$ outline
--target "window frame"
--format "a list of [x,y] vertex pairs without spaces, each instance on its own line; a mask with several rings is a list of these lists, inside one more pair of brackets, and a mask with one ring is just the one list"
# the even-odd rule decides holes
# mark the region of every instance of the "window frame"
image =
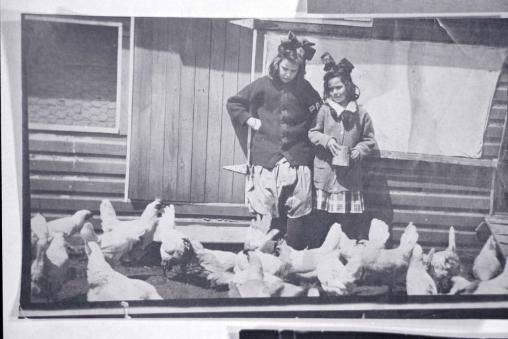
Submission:
[[59,124],[39,123],[30,122],[28,118],[28,126],[29,130],[58,131],[85,132],[90,132],[110,134],[121,134],[121,121],[122,99],[122,51],[123,47],[122,43],[123,37],[123,23],[115,21],[106,21],[90,20],[69,18],[34,15],[25,15],[24,20],[65,23],[70,24],[75,24],[95,26],[117,27],[117,58],[116,62],[117,66],[115,110],[115,127],[83,126]]

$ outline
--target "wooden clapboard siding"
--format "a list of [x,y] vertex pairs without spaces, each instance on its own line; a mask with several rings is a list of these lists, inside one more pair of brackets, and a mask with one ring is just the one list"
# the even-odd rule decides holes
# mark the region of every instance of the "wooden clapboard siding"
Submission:
[[[237,88],[241,89],[250,83],[251,77],[252,51],[252,30],[240,26],[239,57],[237,78]],[[234,125],[236,134],[234,149],[234,163],[238,164],[247,162],[246,156],[247,152],[247,140],[248,130],[246,126],[242,126]],[[233,180],[232,193],[233,191],[232,201],[236,202],[240,202],[244,200],[245,177],[242,175],[234,173],[233,176]]]
[[179,48],[180,38],[180,19],[167,20],[167,49],[165,54],[166,60],[166,91],[165,89],[166,98],[164,114],[164,124],[163,167],[162,172],[163,192],[170,197],[176,196],[177,191],[178,173],[178,162],[177,162],[179,151],[178,142],[180,134],[179,124],[180,116],[180,77],[181,73]]
[[505,63],[500,75],[493,98],[488,121],[484,136],[484,141],[482,158],[489,159],[496,159],[498,156],[500,148],[502,135],[505,123],[505,119],[507,118],[508,96],[508,65]]
[[129,165],[130,172],[129,195],[130,199],[151,200],[155,195],[171,201],[188,202],[243,202],[243,176],[236,176],[223,170],[223,166],[245,161],[246,143],[246,129],[233,126],[225,105],[228,97],[237,93],[239,86],[245,86],[250,80],[250,73],[252,42],[251,31],[229,23],[225,19],[143,18],[136,19],[135,64],[134,71],[132,160]]
[[193,115],[192,138],[193,145],[191,163],[191,192],[190,201],[200,202],[205,201],[205,197],[206,161],[208,149],[207,137],[208,131],[209,97],[210,78],[211,34],[211,20],[200,19],[196,21],[195,28],[199,34],[196,33],[195,44],[200,47],[196,49],[195,62],[195,68],[194,103]]
[[[226,48],[225,53],[223,103],[223,107],[225,107],[227,99],[231,96],[237,93],[238,89],[237,79],[238,65],[238,54],[240,34],[240,27],[235,25],[227,24],[226,29]],[[222,126],[221,151],[220,156],[221,160],[220,167],[234,164],[234,158],[235,134],[233,129],[227,127],[231,120],[226,109],[223,109],[222,116]],[[228,171],[221,171],[219,178],[219,201],[228,202],[233,202],[233,173]]]
[[150,133],[146,142],[149,143],[148,160],[149,167],[148,176],[148,193],[147,198],[162,197],[162,191],[163,183],[161,179],[161,170],[164,160],[163,152],[164,138],[164,121],[165,115],[161,113],[165,110],[166,88],[165,84],[166,74],[166,59],[163,51],[166,47],[167,41],[167,20],[160,18],[151,18],[152,30],[151,58],[152,66],[152,70],[150,78],[151,85],[150,110],[150,116],[146,118],[149,122]]
[[226,22],[222,20],[221,21],[213,20],[211,28],[212,39],[211,42],[210,78],[209,99],[209,107],[207,135],[207,145],[206,170],[203,174],[206,176],[205,183],[205,201],[219,201],[219,194],[221,170],[221,160],[222,116],[225,109],[223,100],[225,51],[226,41]]
[[[39,203],[39,199],[33,199],[38,196],[57,206],[65,206],[66,200],[84,198],[94,202],[98,206],[101,199],[122,199],[124,195],[126,168],[126,136],[107,134],[67,132],[53,132],[29,131],[29,180],[31,197],[30,202],[31,211],[46,214],[51,212],[51,208]],[[71,209],[58,211],[67,215],[85,207],[77,205]]]

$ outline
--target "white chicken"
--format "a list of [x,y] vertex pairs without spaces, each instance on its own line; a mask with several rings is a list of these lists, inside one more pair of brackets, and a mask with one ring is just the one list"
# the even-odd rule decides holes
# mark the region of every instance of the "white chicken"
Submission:
[[273,240],[275,236],[280,232],[276,229],[269,230],[271,221],[271,216],[268,215],[264,216],[256,215],[256,219],[252,220],[249,227],[247,231],[246,238],[244,242],[244,249],[249,251],[258,249],[263,252],[270,253],[274,253],[275,243]]
[[452,289],[450,290],[450,294],[465,294],[488,295],[508,294],[508,261],[507,261],[504,268],[503,272],[494,278],[489,280],[484,281],[478,280],[473,281],[469,281],[464,278],[457,276],[451,278],[453,285]]
[[192,250],[195,254],[198,262],[202,270],[201,274],[203,274],[212,286],[216,287],[228,285],[230,280],[234,277],[233,271],[237,261],[237,254],[229,251],[213,250],[205,248],[199,241],[191,241]]
[[48,291],[47,290],[49,300],[55,300],[58,293],[66,281],[68,281],[69,259],[66,247],[66,242],[64,234],[59,232],[57,233],[53,233],[51,241],[47,249],[44,259],[44,270],[46,278]]
[[269,297],[277,295],[280,295],[284,287],[283,281],[277,278],[274,280],[269,281],[265,280],[265,275],[263,270],[262,263],[256,252],[248,252],[248,265],[245,270],[236,273],[234,278],[229,283],[229,287],[228,296],[233,297],[251,298],[258,297]]
[[436,283],[439,293],[448,293],[452,286],[451,278],[458,275],[461,270],[461,265],[459,257],[456,250],[455,231],[453,225],[449,230],[448,247],[444,250],[435,252],[430,263],[429,273],[433,278]]
[[503,272],[494,278],[486,281],[480,281],[476,289],[472,294],[508,294],[508,259],[505,264]]
[[32,295],[44,297],[48,301],[56,301],[58,293],[64,284],[68,280],[69,258],[66,247],[65,233],[59,232],[50,233],[43,217],[39,215],[32,220],[33,229],[32,239],[36,239],[34,250],[35,259],[33,261],[31,267],[31,289]]
[[[298,274],[304,274],[303,278],[317,278],[317,265],[323,256],[337,249],[340,245],[343,233],[340,224],[335,223],[331,226],[323,243],[319,248],[296,250],[291,247],[284,241],[280,241],[277,248],[280,260],[284,263],[289,264],[289,273]],[[306,273],[311,275],[307,277]]]
[[[424,262],[423,257],[423,253],[422,249],[420,245],[416,244],[413,249],[407,272],[406,277],[406,290],[408,295],[433,295],[437,294],[437,289],[436,285],[434,281],[427,271],[427,266]],[[429,257],[430,261],[432,257],[432,253]]]
[[67,237],[71,235],[80,231],[84,223],[90,219],[93,214],[88,210],[79,210],[71,216],[61,218],[50,221],[47,223],[49,232],[51,233],[63,233]]
[[352,270],[341,262],[339,250],[335,250],[322,256],[317,266],[317,277],[321,285],[323,291],[330,295],[336,296],[341,295],[346,295],[351,293],[355,282],[357,279],[356,270]]
[[[289,269],[288,264],[283,262],[280,258],[268,253],[262,252],[259,250],[254,251],[262,263],[263,271],[268,274],[272,274],[282,278],[286,275]],[[236,254],[236,260],[234,270],[234,272],[238,272],[244,270],[248,267],[249,263],[248,258],[248,251],[242,251]]]
[[135,279],[131,279],[114,270],[105,259],[98,242],[100,239],[95,233],[92,224],[86,223],[80,232],[85,244],[88,259],[87,268],[87,279],[88,283],[87,302],[96,301],[141,300],[158,300],[162,299],[154,286],[142,280]]
[[474,277],[480,280],[484,281],[489,280],[499,274],[501,270],[501,264],[497,257],[497,248],[496,243],[492,234],[485,243],[477,257],[475,258],[472,269]]
[[36,216],[35,220],[32,219],[32,255],[33,259],[31,266],[31,292],[32,296],[47,296],[48,294],[47,281],[44,269],[46,252],[51,240],[46,222],[42,223],[42,219]]
[[31,218],[31,249],[32,259],[36,258],[35,257],[36,251],[36,245],[41,238],[45,243],[47,241],[48,233],[48,229],[46,220],[41,214],[37,213],[34,217]]
[[165,276],[168,276],[168,274],[173,268],[189,262],[194,254],[192,252],[192,245],[190,239],[180,231],[176,230],[175,217],[175,209],[173,205],[165,207],[162,215],[158,223],[155,237],[156,241],[161,241],[160,251],[161,259],[161,264]]
[[342,231],[339,246],[341,257],[348,262],[354,257],[361,256],[364,249],[367,245],[372,249],[378,249],[385,248],[386,242],[389,238],[389,227],[385,222],[374,218],[371,222],[368,236],[368,240],[362,240],[358,241],[350,238]]
[[117,225],[121,225],[118,220],[117,215],[112,204],[110,200],[105,199],[101,201],[99,210],[100,212],[101,226],[103,232],[109,232],[113,230]]
[[124,221],[118,221],[110,224],[111,230],[100,235],[100,245],[105,258],[112,265],[117,265],[121,259],[128,256],[135,246],[142,252],[148,244],[152,242],[158,219],[157,215],[161,206],[161,202],[157,199],[146,206],[140,218],[134,220]]
[[394,272],[407,267],[414,247],[418,239],[418,234],[416,228],[412,222],[405,229],[401,236],[399,246],[393,249],[386,249],[381,246],[381,242],[374,241],[371,244],[370,239],[361,253],[361,266],[366,270],[372,273],[378,273],[383,275],[387,275]]

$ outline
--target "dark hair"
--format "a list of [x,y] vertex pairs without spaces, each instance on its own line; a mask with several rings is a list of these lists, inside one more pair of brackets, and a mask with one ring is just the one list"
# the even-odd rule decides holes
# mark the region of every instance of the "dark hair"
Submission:
[[339,78],[345,87],[346,93],[346,99],[348,102],[357,100],[360,96],[360,90],[356,84],[352,80],[351,75],[344,72],[338,71],[330,71],[324,74],[324,86],[323,99],[327,99],[329,96],[330,89],[328,84],[331,79],[335,78]]
[[298,65],[299,68],[296,76],[294,80],[299,81],[303,80],[305,73],[305,65],[306,63],[304,58],[295,50],[291,49],[287,49],[279,45],[277,57],[276,55],[269,66],[269,75],[274,79],[280,80],[279,73],[279,66],[282,61],[286,59]]
[[326,99],[329,97],[329,93],[330,89],[328,84],[331,79],[335,78],[339,78],[345,87],[346,93],[346,99],[348,102],[353,101],[358,99],[360,95],[360,91],[358,87],[354,83],[352,80],[351,75],[354,66],[348,59],[344,58],[337,64],[329,52],[325,52],[321,57],[321,59],[324,65],[325,74],[324,77],[324,89],[323,98]]

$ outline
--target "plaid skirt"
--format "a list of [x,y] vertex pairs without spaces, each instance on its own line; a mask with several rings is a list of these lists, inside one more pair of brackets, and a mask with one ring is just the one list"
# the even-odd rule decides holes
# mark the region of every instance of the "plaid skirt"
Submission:
[[360,191],[344,191],[336,193],[330,193],[316,188],[315,192],[316,194],[314,206],[316,209],[326,211],[329,213],[363,213],[365,209],[363,196]]

